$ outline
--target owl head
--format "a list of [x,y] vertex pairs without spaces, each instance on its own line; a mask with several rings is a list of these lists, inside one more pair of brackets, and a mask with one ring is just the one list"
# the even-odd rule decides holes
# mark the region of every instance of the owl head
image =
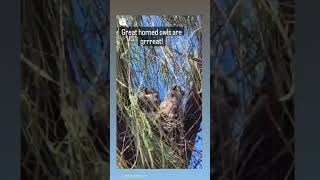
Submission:
[[141,92],[138,98],[138,103],[141,109],[146,111],[149,112],[153,112],[157,110],[159,105],[160,105],[160,101],[159,92],[151,88],[144,88]]
[[174,97],[179,98],[177,99],[182,99],[185,94],[181,87],[178,85],[173,85],[175,86],[171,87],[169,91],[167,96],[171,98]]

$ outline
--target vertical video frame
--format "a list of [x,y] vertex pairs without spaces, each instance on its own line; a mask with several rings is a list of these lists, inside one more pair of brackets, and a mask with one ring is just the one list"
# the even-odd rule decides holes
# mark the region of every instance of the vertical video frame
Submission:
[[[117,100],[117,167],[124,169],[202,169],[202,131],[201,127],[202,115],[202,89],[201,85],[202,73],[202,21],[201,16],[152,16],[140,15],[136,16],[126,15],[117,15],[116,52],[117,61],[116,78],[117,90],[116,94]],[[137,36],[121,35],[121,30],[133,28],[145,30],[149,27],[153,28],[178,27],[183,28],[184,34],[180,36],[165,36],[163,45],[146,45],[143,38]]]

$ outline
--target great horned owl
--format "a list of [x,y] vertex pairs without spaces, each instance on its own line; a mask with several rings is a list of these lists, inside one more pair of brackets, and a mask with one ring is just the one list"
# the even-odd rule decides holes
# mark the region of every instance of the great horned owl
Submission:
[[154,112],[158,111],[160,103],[160,100],[159,93],[155,90],[151,88],[144,88],[141,92],[138,98],[138,103],[140,108],[144,111],[149,113],[150,112]]
[[183,110],[182,106],[184,94],[184,92],[180,86],[176,85],[169,89],[165,99],[160,105],[160,114],[162,115],[163,121],[162,119],[162,124],[164,129],[168,134],[169,137],[176,136],[177,133],[181,133],[183,128]]
[[182,112],[182,102],[184,94],[184,92],[180,86],[179,85],[175,85],[170,89],[169,90],[164,101],[160,103],[160,110],[162,114],[172,117],[177,116]]

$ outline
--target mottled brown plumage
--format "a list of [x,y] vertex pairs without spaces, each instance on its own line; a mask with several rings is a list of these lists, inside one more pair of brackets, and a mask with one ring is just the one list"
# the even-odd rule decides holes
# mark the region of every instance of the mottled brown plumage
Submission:
[[182,113],[182,102],[184,94],[184,92],[181,88],[180,86],[176,85],[169,89],[169,90],[165,99],[160,105],[160,110],[163,115],[169,116],[173,117],[178,115]]
[[159,93],[155,90],[151,88],[144,88],[141,92],[138,98],[138,103],[141,109],[147,112],[154,112],[158,111],[160,103],[160,100]]
[[184,91],[182,89],[179,85],[176,85],[169,89],[167,95],[165,99],[160,105],[160,113],[162,117],[162,124],[163,128],[166,132],[169,137],[172,138],[179,136],[180,136],[183,131],[183,111],[182,104],[184,95]]

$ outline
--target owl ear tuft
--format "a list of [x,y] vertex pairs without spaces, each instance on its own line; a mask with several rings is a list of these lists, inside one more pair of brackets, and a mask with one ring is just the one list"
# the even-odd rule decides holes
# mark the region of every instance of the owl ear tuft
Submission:
[[180,92],[181,89],[179,85],[174,85],[172,88],[172,90],[176,90],[175,91],[179,90]]
[[144,91],[145,94],[152,94],[153,93],[153,89],[151,88],[145,88]]
[[184,97],[185,94],[181,87],[182,86],[176,85],[172,87],[172,90],[176,91],[181,92],[181,93]]

